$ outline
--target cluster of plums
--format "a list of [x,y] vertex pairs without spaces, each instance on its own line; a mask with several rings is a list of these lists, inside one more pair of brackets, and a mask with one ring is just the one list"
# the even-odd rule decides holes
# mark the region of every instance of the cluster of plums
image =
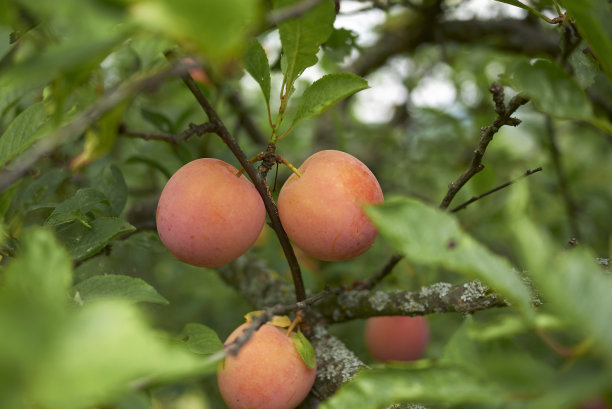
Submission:
[[[247,251],[262,231],[266,216],[264,204],[255,187],[243,176],[237,177],[238,170],[224,161],[211,158],[203,158],[187,163],[172,176],[162,191],[157,208],[157,229],[162,242],[177,259],[195,266],[212,268],[227,264]],[[363,205],[383,202],[383,196],[379,183],[369,169],[355,157],[347,153],[334,150],[325,150],[310,156],[299,169],[301,176],[294,174],[283,185],[278,198],[278,210],[281,221],[290,239],[306,253],[321,260],[332,261],[346,260],[358,256],[370,248],[376,238],[377,230],[362,210]]]
[[[162,242],[177,259],[194,266],[214,268],[229,263],[247,251],[257,239],[265,224],[266,212],[262,199],[253,185],[232,166],[218,159],[204,158],[187,163],[172,176],[162,191],[157,208],[157,228]],[[377,230],[362,210],[363,205],[381,203],[383,196],[379,183],[371,171],[358,159],[347,153],[334,150],[325,150],[310,156],[298,170],[301,175],[291,174],[278,195],[278,212],[283,226],[292,242],[310,256],[327,261],[337,261],[351,259],[367,251],[375,241]],[[312,388],[317,369],[309,369],[298,353],[291,335],[271,324],[266,324],[258,330],[240,350],[237,356],[228,356],[218,370],[218,384],[221,395],[230,409],[264,408],[271,409],[289,409],[297,407]],[[365,342],[373,358],[382,361],[419,359],[423,354],[428,338],[427,322],[422,318],[400,317],[378,317],[367,320]],[[249,324],[242,324],[227,338],[226,345],[234,341]]]

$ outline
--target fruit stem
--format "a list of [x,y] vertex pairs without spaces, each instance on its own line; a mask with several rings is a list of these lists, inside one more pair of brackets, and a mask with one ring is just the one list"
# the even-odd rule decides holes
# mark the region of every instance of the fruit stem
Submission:
[[278,156],[278,160],[285,165],[291,169],[293,173],[294,173],[299,177],[301,177],[302,176],[298,169],[290,162],[285,158],[279,155]]

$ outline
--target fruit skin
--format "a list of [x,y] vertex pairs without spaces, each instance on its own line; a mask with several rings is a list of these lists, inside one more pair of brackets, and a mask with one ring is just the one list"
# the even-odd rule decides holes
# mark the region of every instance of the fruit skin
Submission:
[[412,361],[417,360],[423,357],[426,349],[429,338],[429,329],[427,321],[424,317],[394,316],[382,316],[368,319],[365,329],[365,338],[366,346],[373,358],[381,362],[396,361]]
[[361,205],[383,203],[383,193],[375,176],[363,163],[350,154],[335,150],[324,150],[310,156],[299,169],[301,177],[294,174],[287,179],[279,194],[278,201],[279,216],[289,238],[306,253],[321,260],[330,261],[339,261],[353,258],[367,251],[375,241],[377,234],[377,229],[362,210]]
[[179,169],[168,181],[162,192],[158,203],[156,219],[159,236],[166,247],[179,260],[195,266],[212,268],[226,264],[246,252],[255,241],[262,230],[266,216],[264,204],[256,189],[244,176],[236,177],[237,169],[225,162],[212,158],[201,158],[188,163]]
[[[314,382],[316,374],[316,369],[309,369],[298,353],[291,336],[286,336],[286,330],[269,324],[264,324],[239,351],[237,356],[226,356],[224,363],[219,364],[218,373],[218,384],[219,390],[224,400],[230,409],[293,409],[301,403],[309,392]],[[245,323],[232,332],[225,342],[226,346],[237,338],[249,324]]]

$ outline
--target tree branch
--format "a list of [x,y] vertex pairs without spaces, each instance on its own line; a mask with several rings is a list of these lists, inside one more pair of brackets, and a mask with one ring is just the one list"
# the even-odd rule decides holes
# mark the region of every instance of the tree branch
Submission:
[[119,133],[122,135],[127,137],[140,138],[147,140],[156,140],[168,142],[177,145],[195,135],[201,136],[207,133],[211,133],[215,132],[216,128],[213,123],[206,123],[198,125],[190,123],[188,129],[177,135],[169,134],[152,134],[127,130],[123,124],[120,126]]
[[479,144],[473,154],[473,157],[470,165],[456,181],[450,183],[448,190],[439,207],[442,209],[446,209],[460,189],[476,174],[480,172],[484,167],[482,160],[488,145],[492,141],[493,137],[502,126],[507,125],[515,126],[519,125],[521,121],[512,116],[517,109],[528,102],[528,98],[520,94],[513,97],[506,108],[503,104],[504,95],[502,86],[497,83],[493,83],[489,90],[493,95],[493,99],[495,103],[495,109],[498,114],[498,116],[491,125],[481,128]]
[[502,184],[484,193],[477,196],[474,196],[467,201],[460,205],[450,210],[450,212],[457,212],[464,209],[471,204],[491,194],[501,190],[515,183],[520,180],[533,174],[539,172],[543,170],[541,166],[533,170],[529,170],[525,171],[522,175],[515,179]]
[[493,292],[480,281],[475,280],[467,283],[453,285],[446,283],[438,283],[422,288],[418,291],[387,291],[349,290],[338,289],[331,291],[329,296],[317,306],[317,311],[330,323],[338,323],[361,318],[376,316],[405,315],[412,316],[439,313],[457,312],[466,314],[488,309],[508,306],[507,302]]
[[360,57],[354,62],[349,70],[361,76],[369,74],[385,64],[389,58],[396,55],[412,52],[422,44],[431,43],[441,44],[446,43],[475,44],[505,51],[515,52],[530,56],[538,56],[543,55],[556,56],[560,53],[558,32],[551,30],[545,30],[527,20],[509,19],[453,21],[440,19],[434,24],[423,14],[430,12],[426,9],[420,7],[421,12],[420,17],[406,19],[407,24],[403,27],[392,26],[383,32],[377,42],[373,45],[364,49]]
[[[290,242],[280,220],[277,209],[267,185],[264,180],[247,157],[235,139],[226,128],[222,121],[203,93],[193,79],[188,73],[184,73],[181,77],[186,85],[189,89],[205,112],[209,120],[215,127],[215,131],[238,160],[243,168],[250,178],[261,196],[272,226],[275,231],[289,265],[292,275],[295,290],[296,300],[301,301],[306,298],[306,294],[300,269],[298,262]],[[172,53],[168,52],[166,57],[173,58]]]

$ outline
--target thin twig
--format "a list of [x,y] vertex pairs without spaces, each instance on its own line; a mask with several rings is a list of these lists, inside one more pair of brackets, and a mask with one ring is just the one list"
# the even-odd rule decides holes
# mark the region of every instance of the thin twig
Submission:
[[384,266],[371,277],[363,283],[360,287],[364,289],[370,290],[377,286],[385,277],[391,273],[393,269],[401,260],[404,256],[400,254],[393,254]]
[[[209,120],[215,127],[215,132],[223,141],[238,160],[251,180],[261,196],[272,226],[276,233],[290,268],[295,289],[296,299],[298,302],[307,298],[299,264],[287,235],[281,223],[276,205],[273,200],[268,187],[261,175],[255,168],[234,138],[227,129],[222,121],[203,93],[188,72],[180,76],[205,112]],[[171,52],[167,52],[167,57],[171,59],[174,57]]]
[[188,129],[177,135],[169,134],[156,134],[132,131],[128,130],[122,125],[119,130],[120,134],[127,137],[140,138],[147,140],[156,140],[168,142],[178,146],[182,142],[188,140],[191,136],[196,135],[200,136],[209,133],[215,132],[215,126],[211,123],[206,123],[197,125],[190,122]]
[[520,180],[533,174],[539,172],[543,170],[541,166],[533,170],[529,170],[525,171],[522,175],[515,179],[502,184],[484,193],[477,196],[474,196],[467,201],[460,205],[449,211],[451,212],[457,212],[464,209],[471,204],[491,194],[501,190],[515,183]]
[[325,290],[315,295],[293,304],[286,305],[282,304],[278,304],[272,307],[266,309],[252,319],[251,324],[231,343],[224,345],[225,352],[229,355],[236,355],[241,347],[247,342],[256,331],[268,322],[275,316],[287,314],[291,312],[303,310],[309,306],[314,304],[322,300],[328,296],[329,292]]
[[473,176],[481,171],[484,167],[482,160],[488,145],[497,131],[504,125],[517,126],[522,122],[518,119],[512,117],[515,111],[521,106],[527,103],[529,99],[520,93],[512,98],[507,106],[503,106],[503,88],[497,83],[493,83],[489,90],[493,95],[493,99],[495,103],[495,109],[498,114],[498,116],[491,125],[481,128],[479,144],[473,154],[473,157],[470,165],[456,181],[450,183],[448,190],[439,207],[442,209],[447,209],[453,199],[458,192]]

